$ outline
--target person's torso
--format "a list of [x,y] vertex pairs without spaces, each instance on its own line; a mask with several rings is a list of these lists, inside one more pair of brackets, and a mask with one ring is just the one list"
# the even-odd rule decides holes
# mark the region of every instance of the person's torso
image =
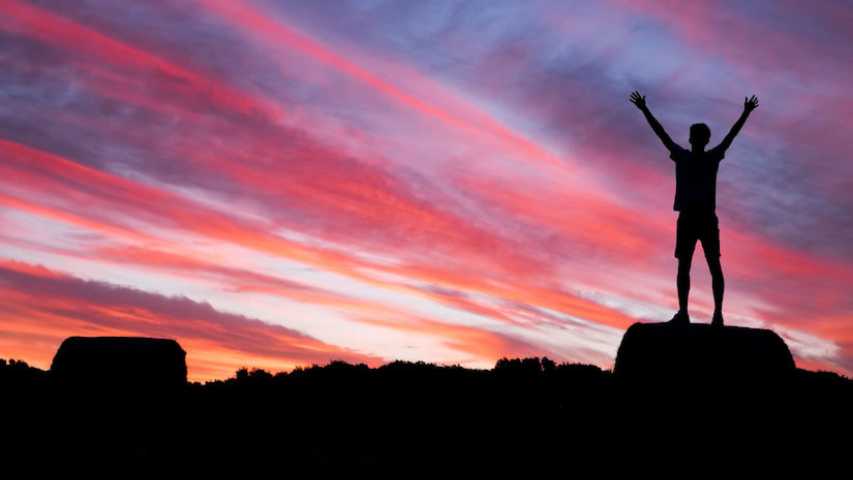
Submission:
[[708,151],[696,154],[688,150],[684,150],[676,161],[676,190],[674,206],[674,210],[704,210],[715,211],[716,201],[716,182],[719,163]]

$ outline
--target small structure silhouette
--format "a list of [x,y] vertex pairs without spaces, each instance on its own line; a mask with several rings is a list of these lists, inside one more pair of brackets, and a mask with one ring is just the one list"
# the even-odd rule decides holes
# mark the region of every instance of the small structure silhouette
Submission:
[[175,340],[138,337],[68,337],[61,345],[54,356],[50,370],[51,376],[60,384],[78,387],[83,386],[90,388],[128,388],[136,390],[155,390],[174,389],[185,385],[187,380],[186,353]]
[[795,362],[783,339],[771,330],[729,326],[717,327],[706,324],[635,323],[626,331],[618,350],[614,368],[615,377],[625,384],[646,385],[666,384],[671,385],[690,385],[715,388],[739,384],[754,385],[780,384],[790,380],[795,371]]

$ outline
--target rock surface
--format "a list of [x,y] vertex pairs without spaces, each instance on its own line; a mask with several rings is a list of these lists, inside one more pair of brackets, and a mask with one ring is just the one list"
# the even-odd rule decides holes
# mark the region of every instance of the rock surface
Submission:
[[64,384],[109,387],[127,387],[135,389],[174,388],[185,385],[187,377],[187,372],[185,360],[186,353],[175,340],[138,337],[69,337],[62,343],[53,359],[50,372],[55,379]]
[[786,344],[777,334],[769,330],[730,326],[722,327],[713,327],[707,324],[674,325],[667,323],[636,323],[627,330],[618,349],[614,372],[617,378],[628,383],[645,384],[657,381],[710,385],[722,383],[763,383],[787,380],[795,371],[794,360]]

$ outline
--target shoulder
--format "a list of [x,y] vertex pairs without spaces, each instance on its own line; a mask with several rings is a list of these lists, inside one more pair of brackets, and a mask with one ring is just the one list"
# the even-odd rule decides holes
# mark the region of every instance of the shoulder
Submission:
[[669,150],[670,152],[669,158],[675,161],[677,161],[682,158],[689,153],[686,149],[675,143],[674,142]]
[[707,151],[707,152],[711,159],[722,160],[725,156],[725,150],[722,145],[719,145]]

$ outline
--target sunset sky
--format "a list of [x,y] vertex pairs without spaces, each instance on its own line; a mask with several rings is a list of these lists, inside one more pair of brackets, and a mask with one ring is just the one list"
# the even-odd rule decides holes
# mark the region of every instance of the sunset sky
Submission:
[[[340,359],[377,365],[399,358],[489,368],[499,357],[540,356],[610,368],[623,331],[635,321],[667,321],[676,310],[674,164],[627,96],[637,88],[676,142],[686,146],[690,123],[707,122],[715,146],[741,112],[744,96],[755,94],[762,100],[719,167],[717,201],[726,289],[724,313],[730,325],[772,328],[786,340],[801,367],[853,374],[853,106],[849,90],[853,76],[853,10],[849,2],[756,1],[736,2],[595,0],[585,1],[450,1],[96,0],[0,0],[0,358],[18,358],[45,369],[62,339],[71,335],[139,335],[176,338],[187,351],[190,379],[225,378],[244,365],[278,371]],[[713,307],[708,269],[697,245],[689,312],[695,322],[709,322]]]

